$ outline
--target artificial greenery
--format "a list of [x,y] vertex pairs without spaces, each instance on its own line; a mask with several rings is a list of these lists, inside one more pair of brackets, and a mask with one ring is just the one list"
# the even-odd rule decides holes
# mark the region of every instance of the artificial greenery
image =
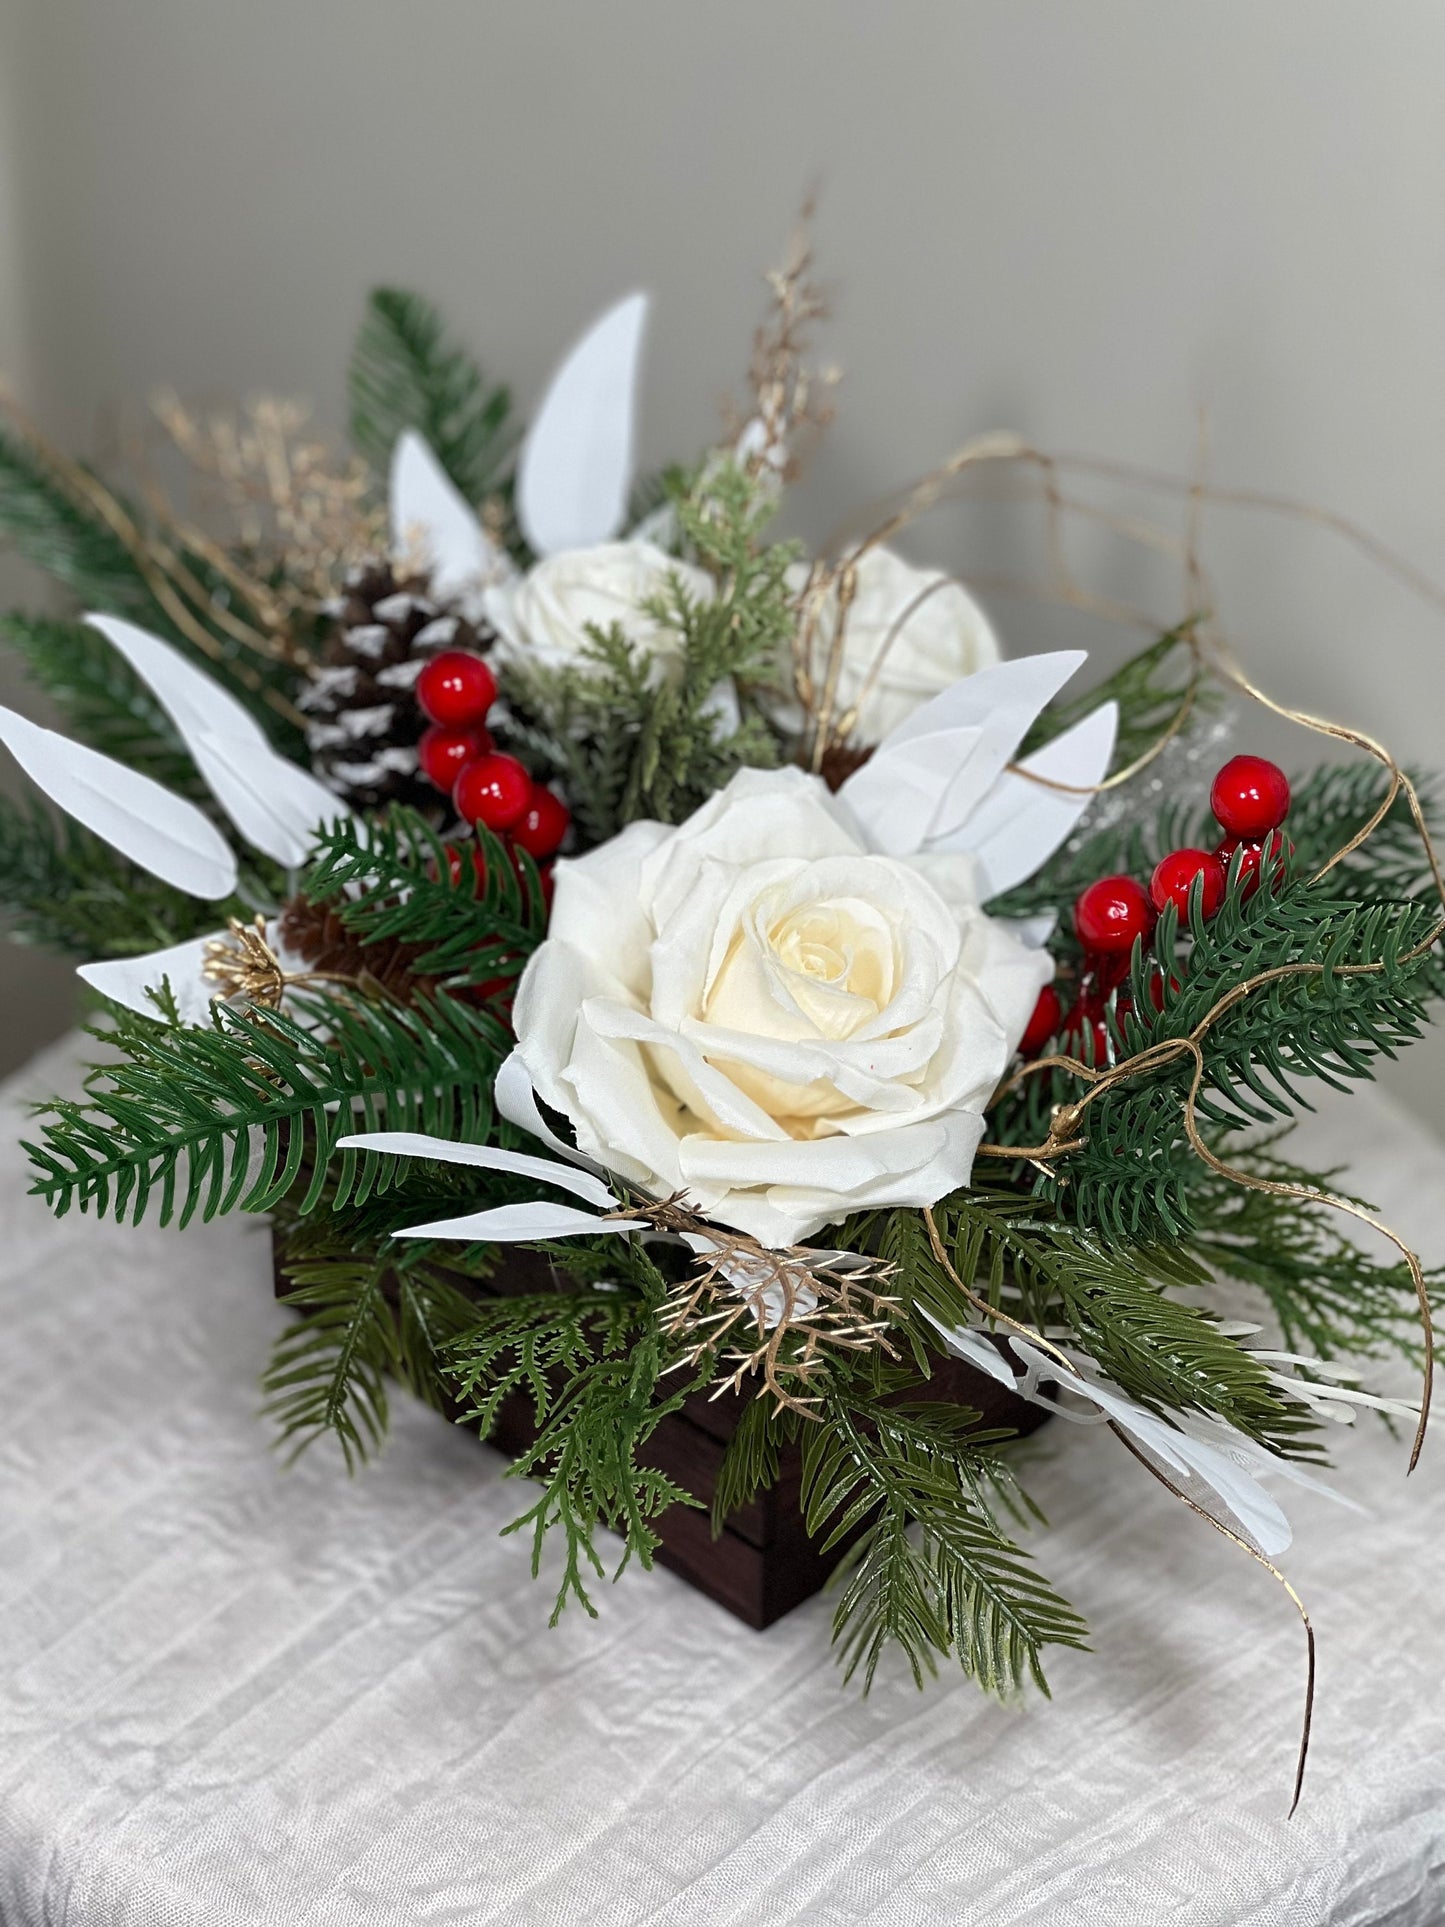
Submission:
[[364,825],[355,819],[338,820],[318,834],[314,859],[303,880],[303,892],[311,902],[332,905],[339,920],[362,944],[399,943],[416,948],[410,967],[418,976],[434,978],[452,990],[484,983],[511,983],[546,932],[545,898],[537,868],[525,851],[508,847],[480,826],[468,840],[447,844],[418,813],[397,805],[380,823]]
[[121,858],[96,837],[69,818],[60,818],[34,800],[0,796],[0,900],[14,940],[53,949],[80,960],[145,953],[215,928],[219,906],[197,902]]
[[440,314],[430,302],[412,291],[380,287],[371,294],[347,374],[351,439],[381,476],[386,473],[396,439],[408,427],[421,433],[466,499],[479,504],[502,489],[517,439],[507,388],[489,384],[470,356],[449,341]]
[[325,1195],[335,1208],[369,1195],[374,1176],[352,1150],[333,1155],[338,1138],[357,1130],[387,1128],[466,1137],[485,1135],[491,1120],[491,1089],[508,1041],[493,1015],[444,996],[407,1008],[332,992],[303,998],[299,1017],[253,1008],[238,1012],[217,1004],[212,1028],[153,1023],[121,1011],[103,1038],[120,1056],[91,1074],[84,1098],[57,1100],[30,1152],[37,1169],[35,1188],[60,1216],[72,1207],[138,1224],[153,1206],[160,1224],[205,1220],[232,1210],[267,1212],[297,1188],[303,1214]]
[[660,658],[627,638],[619,626],[591,629],[588,659],[576,666],[512,672],[511,685],[520,701],[522,741],[561,778],[584,842],[599,843],[638,818],[678,823],[716,792],[741,765],[769,767],[777,761],[776,737],[759,714],[732,711],[738,691],[767,677],[792,626],[791,592],[785,576],[797,553],[793,545],[762,540],[776,506],[766,486],[733,461],[719,461],[700,473],[689,496],[677,503],[678,524],[691,553],[717,584],[712,598],[698,598],[677,578],[646,610],[676,641]]
[[[879,1342],[824,1351],[793,1381],[806,1339],[788,1332],[778,1362],[799,1395],[745,1402],[711,1495],[713,1530],[783,1477],[800,1480],[803,1520],[824,1551],[841,1556],[833,1626],[844,1671],[868,1686],[891,1648],[919,1682],[946,1656],[996,1694],[1044,1685],[1046,1649],[1082,1645],[1084,1624],[1027,1556],[1021,1537],[1037,1516],[1002,1434],[938,1391],[949,1329],[1009,1320],[1082,1358],[1119,1393],[1168,1423],[1226,1427],[1287,1460],[1322,1458],[1319,1404],[1220,1316],[1221,1285],[1250,1292],[1289,1346],[1317,1358],[1419,1354],[1419,1308],[1408,1267],[1369,1258],[1309,1194],[1333,1181],[1290,1162],[1286,1130],[1322,1086],[1348,1087],[1420,1033],[1443,989],[1429,868],[1403,794],[1361,849],[1333,860],[1386,801],[1387,772],[1363,761],[1298,778],[1284,844],[1253,879],[1236,859],[1216,914],[1167,909],[1119,982],[1099,987],[1106,1042],[1075,1032],[1068,1044],[1094,1071],[1153,1049],[1150,1063],[1078,1109],[1090,1080],[1071,1067],[1017,1068],[993,1101],[973,1183],[932,1208],[860,1211],[818,1241],[877,1262]],[[525,1405],[532,1439],[511,1467],[530,1495],[510,1529],[561,1548],[555,1615],[611,1570],[653,1561],[663,1512],[701,1500],[652,1463],[659,1426],[729,1369],[673,1315],[692,1257],[677,1239],[590,1234],[533,1247],[522,1289],[509,1289],[497,1248],[397,1232],[536,1196],[537,1176],[338,1148],[357,1131],[418,1132],[536,1154],[536,1141],[492,1108],[516,980],[546,933],[546,880],[528,855],[484,830],[460,837],[404,807],[328,826],[299,874],[247,857],[235,900],[197,905],[37,807],[0,801],[0,901],[22,937],[91,959],[151,951],[262,910],[261,931],[296,936],[303,962],[247,1008],[216,1004],[208,1025],[183,1027],[166,992],[150,1018],[115,1009],[96,1033],[108,1054],[79,1097],[49,1106],[30,1148],[37,1192],[52,1208],[181,1226],[237,1209],[274,1216],[289,1319],[264,1380],[268,1411],[292,1453],[334,1436],[349,1468],[382,1443],[392,1380],[486,1435]],[[616,626],[591,630],[586,655],[567,669],[506,666],[500,728],[538,776],[558,779],[584,850],[641,818],[679,823],[745,766],[772,766],[786,747],[756,699],[775,674],[796,621],[791,544],[773,538],[777,483],[722,455],[659,475],[633,495],[633,516],[712,583],[700,596],[678,574],[645,608],[664,645],[647,650]],[[14,435],[0,433],[0,527],[80,602],[134,619],[175,641],[247,702],[280,747],[300,753],[296,716],[276,714],[294,665],[240,657],[222,619],[230,592],[211,558],[180,558],[200,605],[181,624],[128,544],[70,476]],[[403,428],[420,430],[462,492],[527,562],[509,506],[515,433],[506,390],[490,385],[420,296],[385,288],[371,298],[348,379],[352,435],[380,474]],[[0,630],[76,737],[213,809],[168,716],[107,643],[74,621],[12,615]],[[1162,853],[1220,840],[1205,800],[1177,792],[1146,820],[1107,801],[1036,875],[988,906],[999,917],[1063,912],[1049,941],[1066,1001],[1091,971],[1066,914],[1081,888],[1109,872],[1146,880]],[[1195,670],[1188,623],[1153,641],[1089,694],[1053,704],[1024,745],[1036,749],[1109,698],[1120,705],[1115,770],[1135,762],[1179,719]],[[1244,1188],[1199,1153],[1215,1158],[1276,1190]],[[1181,743],[1209,703],[1201,688]]]

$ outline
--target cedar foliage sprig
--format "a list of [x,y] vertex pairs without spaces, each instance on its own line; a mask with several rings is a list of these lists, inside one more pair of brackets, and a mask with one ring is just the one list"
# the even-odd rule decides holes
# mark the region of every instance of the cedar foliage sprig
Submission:
[[511,684],[524,719],[523,738],[561,777],[575,819],[587,843],[601,842],[638,817],[678,823],[715,793],[741,765],[769,767],[777,762],[777,741],[762,717],[744,710],[736,727],[726,727],[721,706],[730,687],[746,697],[747,685],[769,678],[795,619],[786,573],[797,553],[793,544],[763,543],[763,532],[777,506],[765,486],[728,458],[707,467],[677,511],[686,545],[717,582],[715,596],[699,599],[676,577],[643,611],[676,639],[662,663],[649,648],[629,641],[619,625],[591,630],[586,664],[558,669],[524,665],[511,671]]
[[[595,1616],[586,1575],[606,1576],[596,1537],[603,1527],[621,1536],[624,1548],[612,1575],[615,1580],[634,1557],[647,1569],[660,1542],[653,1521],[672,1504],[699,1505],[693,1494],[638,1458],[657,1428],[709,1376],[705,1365],[678,1372],[675,1345],[664,1336],[658,1314],[666,1292],[665,1280],[640,1244],[608,1238],[605,1250],[578,1251],[574,1245],[546,1247],[558,1267],[580,1280],[576,1288],[500,1300],[479,1310],[473,1326],[454,1343],[451,1371],[459,1396],[472,1400],[463,1418],[489,1431],[504,1397],[521,1391],[532,1399],[537,1435],[510,1468],[511,1476],[530,1479],[540,1488],[536,1501],[504,1530],[531,1533],[533,1576],[539,1572],[547,1534],[557,1531],[563,1543],[563,1569],[552,1616],[554,1625],[570,1599]],[[604,1290],[592,1276],[600,1263],[608,1273]]]

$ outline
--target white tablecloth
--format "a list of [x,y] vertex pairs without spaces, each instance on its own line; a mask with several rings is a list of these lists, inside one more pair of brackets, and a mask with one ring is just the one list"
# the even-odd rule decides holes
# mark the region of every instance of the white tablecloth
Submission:
[[[1054,1701],[1004,1711],[953,1676],[921,1693],[889,1670],[866,1701],[837,1681],[818,1600],[759,1636],[662,1571],[604,1588],[600,1623],[572,1611],[554,1632],[522,1542],[497,1537],[523,1496],[495,1455],[402,1398],[384,1459],[350,1482],[328,1449],[283,1472],[256,1417],[257,1378],[278,1325],[262,1228],[237,1220],[183,1234],[50,1219],[23,1191],[19,1102],[69,1075],[57,1052],[5,1092],[0,1117],[0,1333],[0,1919],[6,1927],[342,1927],[343,1923],[766,1927],[984,1927],[995,1922],[1110,1927],[1435,1927],[1445,1916],[1445,1436],[1407,1482],[1403,1448],[1374,1424],[1343,1439],[1338,1484],[1369,1499],[1368,1517],[1289,1491],[1299,1535],[1286,1563],[1318,1623],[1321,1674],[1314,1750],[1302,1812],[1286,1819],[1302,1688],[1302,1633],[1279,1589],[1163,1493],[1101,1432],[1050,1426],[1035,1444],[1030,1482],[1054,1523],[1035,1537],[1043,1565],[1091,1619],[1097,1650],[1053,1658]],[[1445,1151],[1420,1143],[1399,1114],[1367,1095],[1309,1125],[1310,1152],[1351,1160],[1355,1183],[1437,1258],[1445,1252]]]

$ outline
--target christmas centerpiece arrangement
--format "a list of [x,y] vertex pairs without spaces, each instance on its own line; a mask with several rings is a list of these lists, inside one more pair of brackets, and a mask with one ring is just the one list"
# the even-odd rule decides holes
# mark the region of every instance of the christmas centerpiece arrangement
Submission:
[[[964,475],[1040,474],[1057,509],[1057,469],[1013,436],[984,436],[849,538],[813,555],[775,532],[800,450],[828,412],[803,353],[816,304],[802,251],[775,277],[744,406],[713,448],[647,479],[633,474],[633,420],[646,301],[622,300],[565,357],[524,432],[421,299],[387,290],[373,297],[350,376],[354,456],[335,457],[279,402],[207,418],[163,399],[158,415],[191,467],[193,503],[149,471],[101,480],[16,420],[0,441],[0,526],[74,598],[76,617],[10,615],[0,630],[64,719],[61,732],[0,710],[0,740],[44,799],[0,804],[0,899],[20,937],[68,952],[99,1002],[104,1052],[81,1097],[56,1100],[27,1148],[48,1205],[182,1226],[234,1210],[272,1218],[288,1321],[266,1383],[272,1412],[294,1446],[333,1432],[351,1464],[385,1431],[389,1378],[513,1450],[539,1567],[557,1544],[558,1610],[609,1569],[662,1554],[702,1574],[711,1530],[761,1564],[803,1560],[786,1604],[839,1564],[834,1629],[847,1671],[868,1680],[891,1644],[921,1677],[947,1654],[987,1688],[1009,1693],[1085,1630],[1022,1544],[1031,1510],[1009,1440],[1049,1415],[1108,1424],[1120,1441],[1119,1485],[1152,1474],[1269,1571],[1290,1541],[1280,1485],[1319,1489],[1326,1431],[1371,1406],[1424,1434],[1431,1357],[1427,1274],[1363,1205],[1291,1161],[1288,1126],[1315,1086],[1346,1087],[1419,1033],[1442,989],[1440,881],[1419,786],[1357,732],[1295,719],[1364,753],[1286,774],[1208,703],[1211,685],[1254,699],[1205,606],[1187,606],[1087,695],[1083,651],[1008,656],[964,583],[910,562],[896,538]],[[1418,1405],[1369,1390],[1367,1363],[1398,1353],[1424,1369]]]

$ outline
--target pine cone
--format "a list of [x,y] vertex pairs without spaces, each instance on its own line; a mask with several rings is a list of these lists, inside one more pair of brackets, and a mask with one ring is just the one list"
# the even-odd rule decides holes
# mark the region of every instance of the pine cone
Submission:
[[418,996],[434,990],[440,978],[416,974],[412,966],[427,946],[385,939],[363,944],[354,933],[346,929],[334,909],[297,897],[287,903],[280,914],[278,936],[285,949],[303,961],[309,970],[358,983],[358,987],[378,989],[398,1002],[409,1004]]
[[458,648],[485,655],[497,640],[491,627],[429,597],[427,578],[414,574],[398,577],[388,562],[376,560],[351,576],[336,611],[336,629],[321,663],[313,669],[296,702],[310,719],[307,738],[314,774],[356,809],[371,809],[397,801],[434,814],[439,804],[438,792],[418,773],[416,746],[427,724],[412,696],[416,679],[428,658],[444,648]]

